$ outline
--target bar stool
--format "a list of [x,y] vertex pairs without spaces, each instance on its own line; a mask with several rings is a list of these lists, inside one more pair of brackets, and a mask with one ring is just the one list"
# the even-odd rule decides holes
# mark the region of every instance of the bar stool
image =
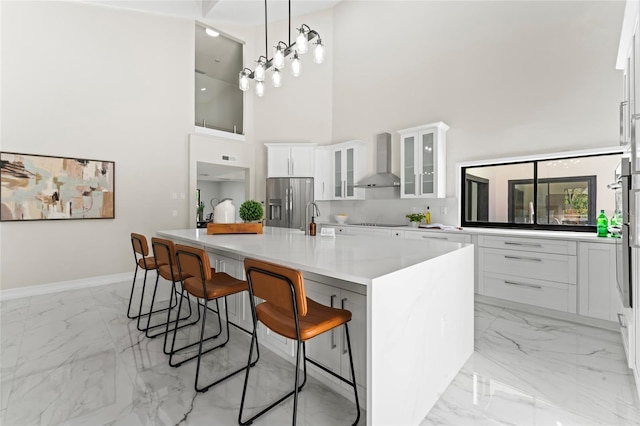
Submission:
[[[175,244],[175,250],[179,274],[182,278],[182,295],[185,291],[194,296],[204,300],[204,305],[198,304],[198,309],[203,306],[201,328],[199,341],[176,349],[175,345],[178,326],[176,321],[169,359],[169,364],[173,367],[177,367],[188,361],[197,358],[196,374],[194,387],[197,392],[205,392],[213,386],[243,371],[246,367],[242,367],[205,386],[199,386],[199,375],[202,355],[224,346],[229,342],[229,325],[227,296],[249,290],[246,282],[232,277],[225,273],[216,272],[210,265],[209,257],[204,250],[183,245]],[[219,332],[215,335],[205,339],[204,335],[208,308],[208,302],[213,300],[216,302]],[[222,333],[222,329],[218,299],[224,298],[226,319],[226,336],[224,341],[211,348],[203,351],[203,342],[217,338]],[[173,362],[173,357],[176,353],[198,344],[198,354],[187,358],[175,364]],[[259,357],[259,351],[256,360],[249,363],[253,366]],[[182,305],[183,297],[178,305]],[[181,312],[181,306],[177,310]]]
[[[147,241],[145,236],[137,233],[131,233],[131,241],[133,249],[134,259],[136,266],[133,279],[127,313],[127,317],[130,319],[138,319],[138,329],[140,316],[148,315],[142,313],[142,306],[143,302],[147,276],[148,271],[157,269],[158,265],[154,257],[149,256],[149,250]],[[131,307],[138,269],[144,270],[144,275],[139,312],[137,315],[131,315]],[[151,313],[155,313],[160,312],[165,309],[162,309]]]
[[[306,382],[306,362],[308,361],[353,387],[357,412],[353,426],[359,422],[360,412],[348,325],[352,315],[350,311],[326,306],[318,303],[306,297],[303,275],[298,271],[287,267],[254,259],[247,258],[244,262],[249,290],[254,325],[254,329],[249,354],[249,364],[255,343],[258,348],[256,330],[258,320],[272,331],[297,342],[295,380],[294,389],[246,421],[242,420],[243,411],[250,369],[246,371],[238,421],[240,425],[248,425],[286,399],[294,395],[293,415],[293,424],[296,424],[298,394]],[[306,356],[306,341],[342,325],[345,327],[352,380],[350,381],[330,370]],[[303,357],[304,382],[299,386],[300,350],[302,346]],[[256,306],[254,296],[265,300]]]
[[[158,265],[156,283],[152,297],[150,310],[153,311],[157,290],[159,278],[161,277],[171,282],[170,305],[172,307],[172,302],[175,292],[176,304],[181,293],[175,286],[177,283],[181,283],[181,279],[179,275],[176,260],[174,243],[170,240],[153,237],[151,240],[156,265]],[[150,338],[154,338],[161,335],[165,335],[164,340],[163,350],[165,354],[169,354],[166,347],[169,330],[169,324],[172,323],[171,318],[171,308],[167,312],[167,321],[153,326],[150,325],[152,315],[147,315],[147,324],[145,328],[145,335]],[[174,321],[182,321],[190,318],[192,314],[191,302],[187,293],[188,316],[180,318],[181,310]],[[160,327],[165,327],[164,331],[149,335],[149,331]],[[177,328],[182,328],[197,323],[199,319],[199,309],[198,316],[195,321],[181,325]]]

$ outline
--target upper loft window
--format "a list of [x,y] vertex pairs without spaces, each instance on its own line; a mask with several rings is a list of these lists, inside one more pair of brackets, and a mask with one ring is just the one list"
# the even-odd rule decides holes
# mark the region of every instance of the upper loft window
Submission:
[[196,23],[195,32],[195,85],[194,89],[195,107],[195,126],[238,134],[244,134],[243,121],[243,92],[237,87],[238,73],[243,67],[243,44],[215,30],[200,23]]
[[607,184],[613,182],[615,169],[621,158],[621,153],[590,155],[495,164],[465,166],[461,168],[461,225],[469,227],[493,227],[596,232],[596,218],[600,210],[604,210],[609,218],[614,212],[615,206],[614,192],[607,189]]

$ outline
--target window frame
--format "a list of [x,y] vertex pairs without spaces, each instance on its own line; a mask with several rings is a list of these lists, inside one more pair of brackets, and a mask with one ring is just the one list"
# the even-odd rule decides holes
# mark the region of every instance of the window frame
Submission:
[[[461,227],[478,228],[496,228],[530,230],[562,231],[577,232],[596,232],[596,225],[544,224],[537,223],[538,201],[538,163],[557,160],[565,160],[575,158],[592,157],[624,154],[623,147],[613,147],[596,150],[590,150],[561,153],[524,158],[516,157],[509,159],[479,161],[457,164],[458,194],[458,223]],[[467,189],[466,170],[471,169],[519,164],[525,164],[530,162],[533,166],[533,173],[534,191],[533,196],[536,219],[534,223],[490,222],[471,221],[467,220]],[[592,202],[591,197],[588,203],[596,203],[597,193]],[[572,179],[570,177],[559,179]],[[548,180],[554,178],[542,178]]]

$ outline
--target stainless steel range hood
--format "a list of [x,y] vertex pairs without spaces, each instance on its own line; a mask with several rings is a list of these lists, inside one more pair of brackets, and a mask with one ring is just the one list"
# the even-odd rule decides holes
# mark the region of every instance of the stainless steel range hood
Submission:
[[400,187],[400,178],[397,176],[391,173],[391,133],[381,133],[376,136],[376,174],[371,175],[363,179],[356,184],[357,187],[373,188]]

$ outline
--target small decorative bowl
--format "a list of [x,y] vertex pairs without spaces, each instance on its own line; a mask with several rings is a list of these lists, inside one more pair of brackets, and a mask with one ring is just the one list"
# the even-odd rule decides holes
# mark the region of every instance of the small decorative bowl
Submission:
[[335,215],[335,219],[338,224],[345,224],[346,221],[348,217],[348,215],[344,214],[337,214],[339,215]]

